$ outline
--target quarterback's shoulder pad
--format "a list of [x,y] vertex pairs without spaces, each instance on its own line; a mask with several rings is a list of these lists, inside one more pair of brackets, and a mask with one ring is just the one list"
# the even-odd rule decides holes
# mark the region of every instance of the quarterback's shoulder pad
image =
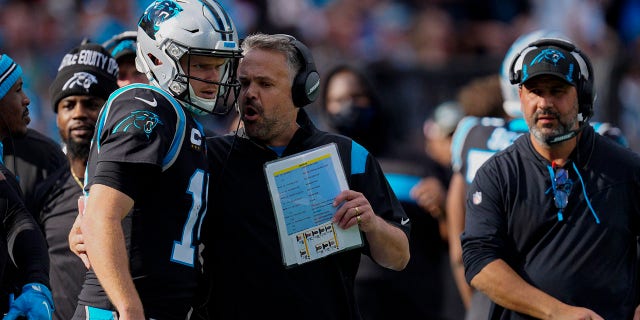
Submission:
[[164,117],[174,114],[184,113],[182,108],[178,101],[170,95],[162,90],[154,86],[143,84],[132,84],[119,89],[113,92],[105,104],[105,109],[102,113],[107,113],[107,117],[113,117],[117,114],[127,114],[136,111],[143,110],[160,115]]
[[123,133],[136,135],[150,140],[159,130],[161,135],[173,136],[175,132],[184,126],[185,114],[183,109],[177,100],[159,88],[144,84],[133,84],[119,89],[112,93],[101,111],[96,128],[97,137],[105,137],[105,134],[118,134]]

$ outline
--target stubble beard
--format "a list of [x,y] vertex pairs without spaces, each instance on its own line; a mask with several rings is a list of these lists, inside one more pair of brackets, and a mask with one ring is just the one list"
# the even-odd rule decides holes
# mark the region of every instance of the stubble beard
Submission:
[[538,142],[545,146],[549,146],[546,141],[550,138],[570,132],[574,127],[578,121],[577,116],[577,112],[575,116],[571,116],[569,121],[565,121],[562,117],[558,115],[558,126],[552,128],[542,127],[538,127],[535,120],[539,114],[543,114],[545,112],[536,113],[533,117],[532,124],[530,124],[530,132]]
[[254,122],[248,125],[245,122],[245,129],[249,137],[256,140],[267,143],[271,139],[274,134],[277,127],[277,120],[262,117],[262,120]]

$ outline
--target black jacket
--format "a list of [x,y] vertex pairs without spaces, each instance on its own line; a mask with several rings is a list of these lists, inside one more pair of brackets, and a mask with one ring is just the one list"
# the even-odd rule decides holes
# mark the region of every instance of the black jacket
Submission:
[[[606,319],[630,319],[638,302],[638,275],[637,238],[640,234],[640,156],[595,133],[592,127],[585,127],[577,145],[565,167],[573,184],[562,221],[558,220],[558,209],[555,207],[548,162],[534,150],[529,135],[522,136],[511,146],[488,160],[479,170],[467,194],[467,210],[465,230],[461,237],[466,275],[468,282],[489,263],[497,259],[505,260],[525,281],[568,304],[590,308]],[[496,306],[491,319],[529,319]]]
[[11,271],[15,288],[7,284],[3,285],[0,295],[0,309],[5,312],[7,311],[8,294],[19,290],[24,284],[36,282],[49,286],[49,279],[48,275],[49,261],[45,239],[33,217],[26,208],[22,199],[22,193],[14,176],[4,165],[0,165],[0,218],[2,222],[0,229],[0,274],[1,279],[6,265]]
[[[205,271],[210,279],[212,292],[209,303],[210,317],[216,319],[247,319],[273,317],[280,319],[360,319],[354,299],[354,279],[359,263],[361,251],[369,255],[369,248],[364,235],[365,245],[361,250],[349,250],[287,269],[283,264],[275,219],[264,171],[264,163],[278,158],[277,154],[267,147],[244,137],[229,135],[208,139],[211,180],[209,207],[202,233],[206,250],[204,257]],[[344,136],[319,131],[309,120],[302,108],[298,117],[299,129],[285,150],[283,156],[294,154],[330,143],[336,143],[350,189],[362,192],[370,202],[376,213],[390,223],[402,229],[408,236],[409,226],[407,216],[390,188],[378,163],[365,149]]]

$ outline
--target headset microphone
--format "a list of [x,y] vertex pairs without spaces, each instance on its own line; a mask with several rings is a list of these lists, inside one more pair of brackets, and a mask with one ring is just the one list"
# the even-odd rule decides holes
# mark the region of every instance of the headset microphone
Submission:
[[581,123],[578,129],[572,130],[566,133],[561,134],[546,138],[544,142],[548,145],[556,144],[573,138],[579,134],[587,125],[585,122]]

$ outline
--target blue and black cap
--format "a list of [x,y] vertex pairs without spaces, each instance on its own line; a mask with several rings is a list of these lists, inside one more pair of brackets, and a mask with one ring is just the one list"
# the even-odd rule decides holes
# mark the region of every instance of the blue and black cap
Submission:
[[543,46],[535,47],[525,53],[522,63],[521,79],[520,83],[524,83],[534,77],[541,75],[552,75],[562,79],[573,86],[578,87],[578,82],[580,78],[580,66],[573,55],[562,48],[555,46]]
[[22,68],[7,55],[3,54],[0,58],[0,99],[2,99],[21,76],[22,74]]

